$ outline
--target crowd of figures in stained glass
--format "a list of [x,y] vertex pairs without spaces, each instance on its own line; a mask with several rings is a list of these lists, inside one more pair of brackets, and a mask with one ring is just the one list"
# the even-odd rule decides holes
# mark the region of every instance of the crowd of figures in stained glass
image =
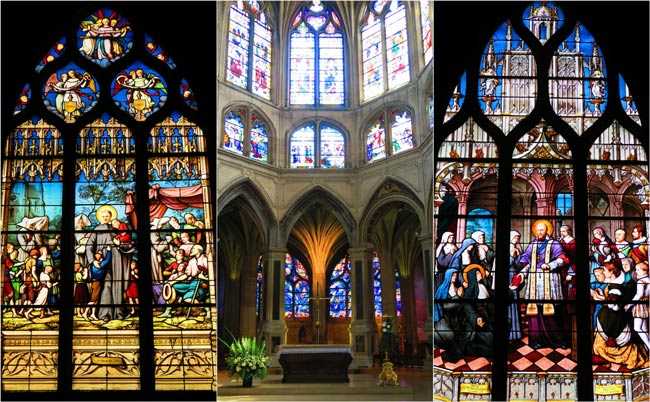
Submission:
[[285,318],[298,318],[310,316],[310,305],[309,301],[310,295],[310,286],[309,277],[306,270],[300,261],[289,254],[286,254],[285,263]]
[[[216,328],[212,318],[214,278],[212,224],[205,139],[200,128],[175,110],[151,128],[146,140],[146,149],[137,149],[132,128],[110,114],[118,108],[142,122],[161,109],[170,95],[163,75],[138,60],[107,77],[107,68],[133,49],[134,37],[129,22],[113,10],[102,8],[82,21],[78,28],[78,49],[66,49],[66,36],[57,42],[38,64],[36,72],[68,52],[73,52],[64,66],[42,78],[42,108],[68,124],[64,134],[39,116],[28,117],[7,135],[3,145],[2,204],[7,212],[2,218],[3,312],[3,390],[44,390],[57,388],[56,354],[58,331],[73,331],[73,389],[140,389],[138,357],[142,286],[150,286],[153,296],[153,327],[156,332],[166,331],[166,339],[155,343],[156,388],[185,389],[184,380],[191,377],[198,388],[211,389],[215,362],[209,334]],[[148,213],[143,216],[136,206],[136,151],[147,154],[148,183],[143,186]],[[176,69],[172,60],[148,35],[144,35],[145,55],[166,63],[159,68]],[[61,294],[71,294],[73,313],[72,328],[59,328]],[[196,109],[196,101],[188,82],[183,78],[176,96],[179,104]],[[27,83],[19,97],[15,112],[18,117],[30,107],[31,86]],[[44,346],[37,351],[21,350],[23,337],[32,337]],[[70,127],[90,111],[100,116],[73,132]],[[60,279],[65,274],[73,278],[73,289],[60,289]],[[73,180],[74,196],[64,197],[64,183]],[[149,240],[138,238],[137,232],[142,225],[149,226]],[[72,161],[74,176],[63,178],[64,164]],[[63,149],[63,134],[74,138],[74,148]],[[72,227],[74,244],[65,245],[61,239]],[[108,109],[96,112],[101,97],[109,97]],[[151,247],[150,261],[142,261],[142,247]],[[64,210],[72,211],[73,221],[63,222]],[[143,270],[150,270],[151,282],[142,281]],[[100,91],[98,77],[112,85]],[[173,350],[177,338],[185,346],[183,351]],[[68,267],[62,265],[66,254],[74,256]],[[96,64],[81,69],[85,57]],[[182,367],[191,360],[192,367]]]
[[[531,33],[515,32],[509,21],[503,24],[485,47],[477,79],[479,107],[492,124],[478,124],[472,117],[447,129],[437,148],[434,191],[435,218],[434,287],[434,367],[471,372],[492,371],[496,277],[507,276],[508,290],[507,301],[509,398],[521,399],[526,383],[538,385],[537,376],[521,377],[527,372],[563,373],[569,377],[561,396],[575,400],[579,342],[591,343],[594,369],[594,394],[599,395],[646,397],[649,391],[602,376],[608,373],[643,375],[650,367],[648,249],[650,190],[647,150],[639,139],[642,131],[630,91],[622,77],[617,75],[619,93],[608,92],[614,81],[606,75],[604,60],[594,38],[579,22],[550,58],[551,68],[545,72],[537,71],[527,40],[538,40],[543,46],[562,24],[564,16],[558,6],[550,2],[535,2],[525,11],[523,21]],[[571,127],[558,129],[542,119],[521,131],[519,124],[530,114],[538,101],[538,75],[548,75],[551,109]],[[464,73],[451,95],[443,121],[451,123],[463,106],[467,85],[473,85]],[[591,339],[578,339],[577,314],[591,313]],[[586,309],[578,301],[576,278],[588,278],[591,303]],[[611,118],[589,142],[581,137],[610,108],[617,117]],[[586,154],[586,183],[575,178],[574,152],[579,149]],[[511,172],[504,173],[498,164],[502,145],[512,144]],[[512,174],[511,194],[499,194],[499,176]],[[509,228],[509,244],[497,244],[497,229]],[[507,222],[500,221],[501,202],[512,210]],[[576,216],[587,216],[588,229],[575,228]],[[575,205],[576,193],[587,194],[588,205]],[[508,248],[508,262],[496,259],[501,248]],[[588,250],[577,248],[581,236],[588,236]],[[569,145],[568,138],[577,139],[579,145]]]

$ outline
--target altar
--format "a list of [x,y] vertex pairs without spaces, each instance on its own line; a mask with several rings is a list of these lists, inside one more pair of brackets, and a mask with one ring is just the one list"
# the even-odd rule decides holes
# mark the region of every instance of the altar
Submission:
[[300,382],[304,383],[309,382],[349,382],[348,372],[348,368],[353,359],[352,350],[351,345],[343,344],[339,345],[333,344],[309,344],[305,345],[280,345],[277,353],[278,359],[283,371],[282,383]]

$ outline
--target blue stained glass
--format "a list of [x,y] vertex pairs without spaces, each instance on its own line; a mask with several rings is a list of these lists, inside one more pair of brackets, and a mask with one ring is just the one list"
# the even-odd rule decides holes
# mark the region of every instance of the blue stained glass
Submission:
[[629,88],[621,75],[619,73],[619,93],[621,101],[621,104],[625,111],[627,115],[633,118],[638,123],[640,123],[638,115],[639,115],[636,104],[629,90]]
[[78,43],[78,48],[81,54],[102,67],[107,67],[130,51],[133,44],[133,34],[131,30],[130,23],[118,14],[110,9],[102,8],[81,22],[77,31]]
[[237,153],[241,155],[243,152],[244,124],[243,122],[244,110],[233,110],[235,111],[230,111],[225,120],[224,129],[224,149]]
[[343,104],[344,100],[344,77],[343,70],[344,66],[343,57],[343,36],[338,32],[333,34],[321,34],[319,38],[320,54],[319,68],[320,70],[320,88],[319,95],[321,104]]
[[47,109],[68,123],[73,123],[81,116],[91,110],[97,103],[99,96],[99,85],[93,76],[73,63],[70,63],[58,71],[51,74],[43,88],[43,102]]
[[14,115],[18,114],[19,113],[23,110],[25,109],[28,104],[31,97],[31,86],[28,84],[26,84],[21,92],[21,93],[16,104],[16,109],[15,107]]
[[167,85],[164,79],[155,71],[140,62],[136,62],[126,69],[119,73],[112,83],[111,92],[113,98],[116,105],[139,121],[143,121],[156,112],[166,103],[167,97]]
[[35,69],[37,72],[41,72],[41,71],[45,66],[59,57],[65,50],[66,46],[66,39],[64,35],[58,42],[56,42],[53,46],[43,57]]
[[182,78],[180,86],[180,92],[183,98],[183,101],[190,107],[196,110],[198,109],[197,103],[195,98],[194,93],[190,87],[188,81]]
[[385,136],[384,119],[382,114],[374,124],[370,128],[367,134],[367,138],[366,142],[367,146],[367,160],[370,162],[386,157],[385,142]]
[[309,317],[310,313],[309,308],[309,303],[310,291],[309,278],[305,270],[300,261],[294,258],[290,255],[286,253],[285,260],[285,317],[290,318],[305,317]]
[[251,134],[250,147],[251,145],[250,154],[251,158],[265,162],[268,162],[268,135],[265,124],[253,113],[251,118],[252,120]]
[[[381,37],[382,25],[382,20],[369,18],[372,22],[369,21],[367,25],[362,28],[362,48],[363,70],[363,91],[364,100],[372,99],[384,92],[383,73],[383,60],[382,56],[383,52]],[[371,13],[369,17],[374,16]]]
[[351,297],[350,274],[350,269],[351,265],[349,256],[345,256],[334,268],[330,277],[330,317],[351,317]]
[[260,256],[258,260],[257,268],[256,289],[256,312],[257,316],[260,316],[261,312],[262,289],[263,280],[262,263],[262,256]]
[[381,278],[380,263],[376,252],[373,252],[372,266],[373,268],[373,279],[374,301],[374,309],[376,317],[382,317],[382,295]]
[[270,99],[271,63],[271,46],[272,34],[271,30],[267,27],[263,13],[261,13],[260,18],[256,19],[254,27],[253,46],[253,64],[254,74],[252,86],[252,92],[266,99]]
[[522,17],[526,26],[543,44],[563,25],[564,17],[562,10],[553,2],[541,2],[537,1],[532,3],[530,7],[526,9]]
[[145,34],[145,45],[146,49],[151,55],[164,62],[173,70],[176,66],[173,61],[159,45],[155,42],[153,40],[150,36]]
[[[444,122],[446,122],[452,118],[455,114],[459,112],[464,102],[464,98],[466,93],[466,77],[467,73],[464,72],[454,90],[450,98],[446,111],[445,115]],[[433,103],[433,96],[431,96],[430,102],[431,124],[431,129],[433,129],[433,119],[432,115]]]
[[396,299],[396,306],[397,316],[402,316],[402,306],[401,289],[399,271],[395,269],[395,277]]

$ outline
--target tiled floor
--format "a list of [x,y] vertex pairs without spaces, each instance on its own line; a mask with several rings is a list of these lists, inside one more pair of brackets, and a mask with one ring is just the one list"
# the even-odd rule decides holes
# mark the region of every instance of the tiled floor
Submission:
[[349,374],[350,383],[300,384],[281,384],[282,374],[271,374],[263,380],[255,379],[252,388],[242,388],[240,379],[231,379],[228,375],[228,371],[218,371],[218,401],[300,401],[323,400],[332,401],[336,400],[353,401],[432,401],[432,371],[413,368],[403,368],[395,370],[399,379],[400,387],[378,386],[378,376],[381,369],[377,368],[362,374]]

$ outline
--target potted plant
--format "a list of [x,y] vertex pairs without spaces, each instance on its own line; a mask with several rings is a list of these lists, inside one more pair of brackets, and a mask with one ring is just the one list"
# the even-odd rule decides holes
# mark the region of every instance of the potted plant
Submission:
[[266,346],[263,340],[259,337],[242,337],[236,340],[230,333],[233,338],[233,342],[229,344],[222,339],[219,340],[228,347],[229,354],[226,360],[230,370],[230,376],[239,376],[243,381],[243,387],[251,387],[254,377],[265,378],[267,373],[267,367],[270,359],[266,355]]

